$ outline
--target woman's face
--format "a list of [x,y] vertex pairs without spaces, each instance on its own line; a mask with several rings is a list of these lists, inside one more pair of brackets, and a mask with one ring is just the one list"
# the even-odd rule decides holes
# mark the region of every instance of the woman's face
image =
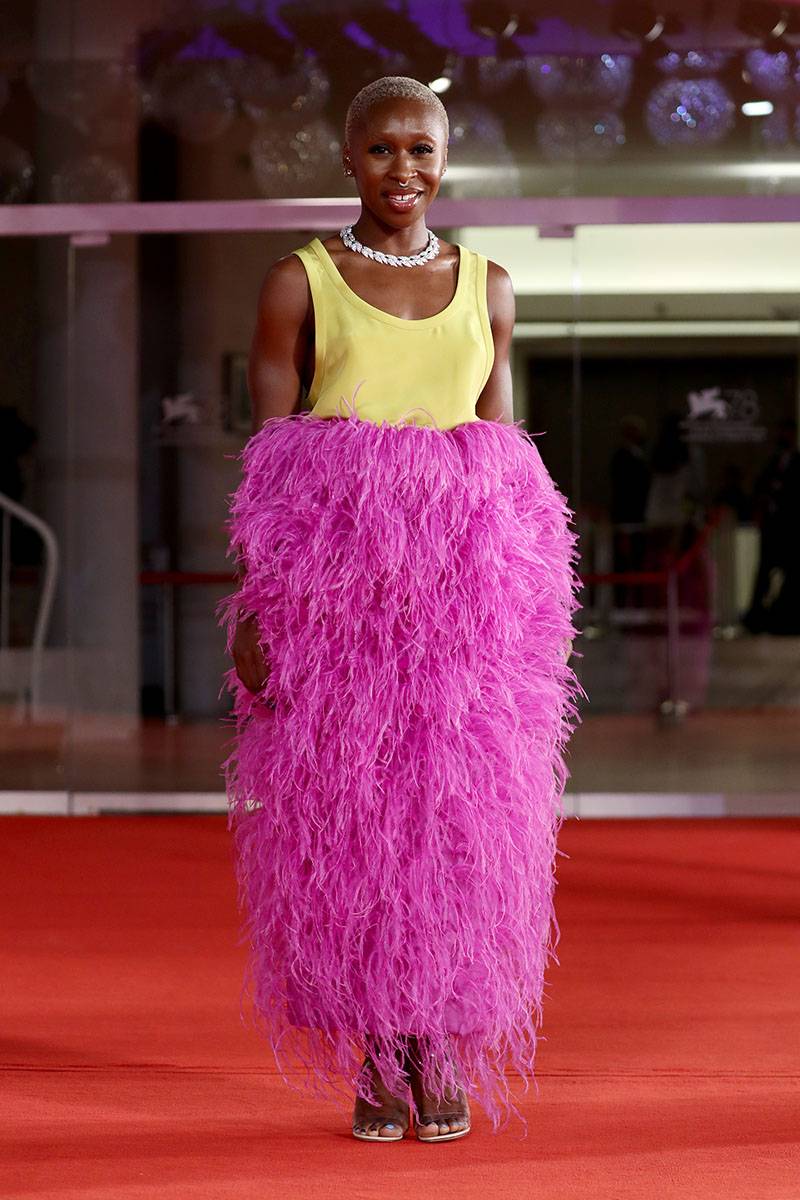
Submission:
[[362,125],[353,131],[350,144],[344,147],[343,161],[352,168],[363,204],[380,221],[396,228],[412,225],[420,220],[437,193],[446,163],[447,149],[443,122],[424,105],[415,100],[393,99],[382,102],[371,109]]

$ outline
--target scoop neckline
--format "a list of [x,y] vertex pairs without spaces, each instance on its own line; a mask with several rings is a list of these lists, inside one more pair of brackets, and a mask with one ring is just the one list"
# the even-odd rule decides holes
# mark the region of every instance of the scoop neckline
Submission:
[[423,318],[403,318],[387,312],[367,302],[350,287],[335,264],[329,252],[320,238],[315,236],[312,243],[322,252],[320,260],[337,288],[351,303],[379,319],[403,327],[423,327],[448,318],[455,309],[465,286],[465,271],[466,259],[463,246],[459,243],[453,243],[458,246],[459,254],[458,274],[455,291],[449,303],[439,312]]

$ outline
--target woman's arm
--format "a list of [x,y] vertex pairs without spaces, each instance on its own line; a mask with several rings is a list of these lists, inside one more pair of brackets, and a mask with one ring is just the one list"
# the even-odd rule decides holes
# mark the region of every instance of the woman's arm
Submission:
[[510,358],[511,341],[515,320],[515,300],[511,278],[504,268],[489,259],[487,274],[487,302],[495,349],[494,361],[492,369],[476,406],[476,413],[482,420],[491,420],[513,424],[513,403]]
[[[267,272],[260,290],[248,364],[248,385],[252,408],[252,431],[256,434],[268,418],[289,415],[299,410],[302,393],[303,372],[312,331],[313,308],[310,303],[307,277],[301,261],[293,254],[277,261]],[[238,620],[232,644],[231,651],[238,677],[247,689],[255,693],[262,688],[268,676],[268,667],[259,642],[259,632],[255,617],[249,616]]]
[[286,416],[299,411],[302,394],[303,373],[313,329],[313,308],[305,269],[297,256],[290,254],[279,260],[267,271],[260,290],[248,364],[248,387],[251,400],[253,433],[258,432],[265,420],[275,416]]

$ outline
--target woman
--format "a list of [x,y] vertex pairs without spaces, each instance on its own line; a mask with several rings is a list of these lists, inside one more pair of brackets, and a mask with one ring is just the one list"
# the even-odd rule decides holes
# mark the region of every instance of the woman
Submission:
[[[569,513],[529,439],[512,420],[509,348],[514,318],[512,285],[506,271],[465,247],[436,240],[424,220],[447,166],[448,123],[436,94],[414,79],[387,76],[361,89],[348,110],[342,165],[358,186],[362,215],[341,234],[312,242],[273,265],[262,284],[250,364],[255,431],[243,454],[244,477],[232,500],[231,540],[243,572],[238,591],[225,604],[237,725],[236,749],[226,765],[237,870],[251,953],[245,985],[253,984],[253,1013],[280,1062],[284,1046],[301,1058],[311,1082],[356,1087],[353,1135],[370,1141],[400,1140],[408,1130],[412,1099],[418,1139],[450,1141],[470,1132],[468,1094],[481,1100],[497,1130],[502,1107],[511,1108],[504,1067],[531,1072],[550,935],[559,801],[566,775],[562,757],[577,686],[565,659],[576,601]],[[305,387],[311,412],[298,407]]]

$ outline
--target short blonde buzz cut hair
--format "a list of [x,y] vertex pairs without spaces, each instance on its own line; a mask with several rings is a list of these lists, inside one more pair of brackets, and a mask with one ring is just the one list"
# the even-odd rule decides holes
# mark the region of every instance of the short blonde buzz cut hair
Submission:
[[445,144],[449,137],[449,123],[445,107],[437,95],[427,85],[412,77],[400,76],[385,76],[373,81],[365,86],[355,95],[348,108],[345,124],[345,140],[349,145],[353,131],[362,124],[373,107],[385,101],[395,99],[405,99],[417,101],[423,105],[444,124]]

